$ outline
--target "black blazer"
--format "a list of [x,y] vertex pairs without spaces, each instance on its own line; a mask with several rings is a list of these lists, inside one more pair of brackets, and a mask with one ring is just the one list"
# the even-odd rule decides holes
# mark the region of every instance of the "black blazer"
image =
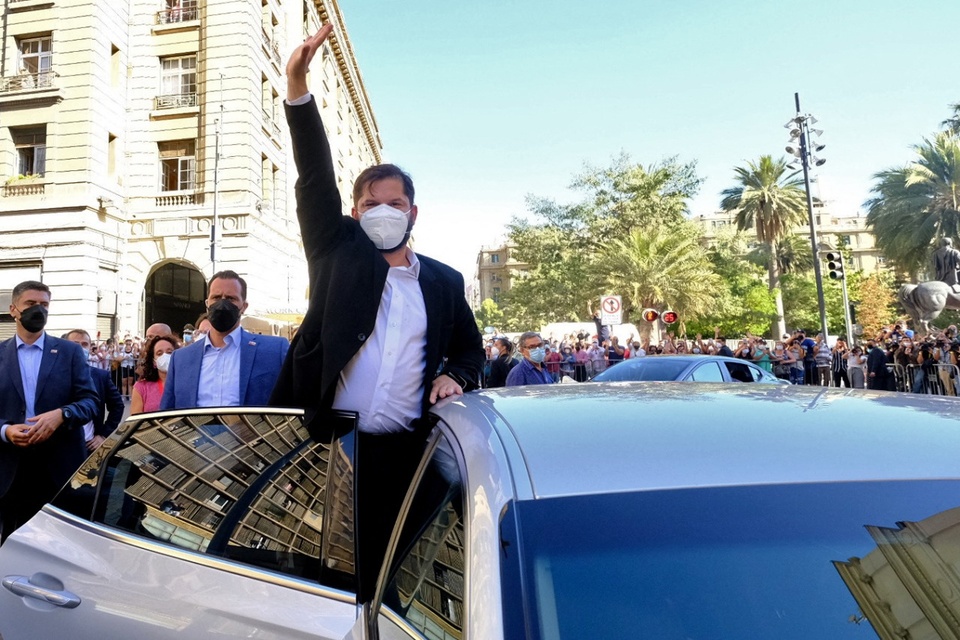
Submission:
[[[0,441],[0,500],[4,497],[16,476],[21,490],[37,493],[36,500],[47,501],[72,476],[87,457],[82,427],[96,415],[97,393],[91,378],[86,356],[78,344],[46,334],[39,372],[34,408],[37,414],[68,406],[74,416],[62,424],[47,441],[31,447],[22,448]],[[26,418],[26,407],[17,354],[16,337],[0,342],[0,424],[23,424]]]
[[122,419],[125,408],[122,396],[114,383],[110,371],[90,367],[90,373],[99,398],[97,405],[97,413],[93,420],[94,426],[94,434],[106,438],[116,429]]
[[[332,158],[315,99],[305,105],[285,108],[299,176],[296,184],[297,212],[309,271],[310,295],[308,311],[292,343],[270,401],[272,405],[306,408],[308,425],[316,414],[331,409],[340,373],[373,331],[389,267],[383,256],[354,219],[343,214]],[[433,378],[443,372],[462,382],[466,392],[478,386],[484,360],[481,336],[465,298],[463,277],[455,269],[417,253],[421,265],[419,279],[427,316],[426,357],[422,411],[426,415]]]

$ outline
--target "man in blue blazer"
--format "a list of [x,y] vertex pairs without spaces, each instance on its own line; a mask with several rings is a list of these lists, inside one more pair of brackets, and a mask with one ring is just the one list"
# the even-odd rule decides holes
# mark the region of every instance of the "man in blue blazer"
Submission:
[[240,325],[241,316],[248,306],[246,301],[247,287],[243,278],[233,271],[221,271],[210,279],[206,303],[212,328],[205,338],[175,351],[172,356],[161,401],[161,409],[237,406],[265,406],[278,377],[290,344],[285,338],[255,334],[245,331]]
[[16,322],[16,336],[0,343],[0,542],[29,519],[54,496],[86,459],[82,426],[95,416],[97,398],[86,357],[80,347],[71,342],[44,333],[50,300],[50,289],[39,281],[25,281],[13,288],[10,312]]
[[[123,399],[112,378],[110,371],[92,367],[89,371],[98,395],[97,412],[93,419],[89,431],[85,426],[86,449],[91,452],[97,449],[103,442],[116,429],[123,417],[125,407]],[[74,329],[62,337],[79,345],[88,354],[93,344],[89,333],[82,329]]]

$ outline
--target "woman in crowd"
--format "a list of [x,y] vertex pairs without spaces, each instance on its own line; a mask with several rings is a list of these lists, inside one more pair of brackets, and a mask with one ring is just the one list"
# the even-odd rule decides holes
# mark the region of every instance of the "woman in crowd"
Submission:
[[785,349],[785,345],[782,341],[778,341],[775,346],[772,357],[775,361],[774,368],[774,375],[781,379],[790,381],[790,372],[796,362],[793,354],[789,351]]
[[773,367],[775,362],[770,353],[769,348],[765,341],[761,340],[758,340],[753,351],[753,361],[761,368],[769,373],[773,374]]
[[867,359],[859,346],[855,346],[847,352],[846,361],[847,359],[847,376],[851,388],[860,389],[865,388],[865,370]]
[[847,354],[848,350],[846,342],[843,338],[838,338],[832,351],[831,368],[833,381],[833,385],[838,388],[842,386],[849,387]]
[[130,407],[130,413],[135,414],[155,411],[159,409],[171,355],[180,345],[176,338],[167,336],[155,336],[147,344],[143,351],[143,356],[141,363],[143,377],[134,384]]
[[507,337],[499,337],[494,340],[493,348],[497,351],[496,355],[492,360],[490,366],[490,373],[487,379],[487,387],[492,388],[505,386],[506,377],[516,363],[513,357],[513,352],[514,348],[512,343]]
[[792,365],[790,371],[790,382],[797,385],[803,385],[805,381],[805,373],[803,361],[805,353],[805,349],[801,346],[799,337],[792,337],[785,345],[785,349],[788,353],[792,361]]

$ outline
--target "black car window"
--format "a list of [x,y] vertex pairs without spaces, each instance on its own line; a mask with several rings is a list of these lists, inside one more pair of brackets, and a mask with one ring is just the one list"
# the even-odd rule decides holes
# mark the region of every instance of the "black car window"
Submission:
[[265,413],[213,413],[132,420],[122,425],[99,451],[89,459],[53,504],[77,515],[149,539],[349,590],[353,579],[352,500],[352,469],[349,440],[334,440],[332,444],[316,443],[309,435],[299,414]]
[[465,539],[461,474],[457,460],[447,439],[441,436],[424,469],[405,517],[390,565],[389,581],[382,597],[382,604],[401,617],[425,638],[451,640],[462,638],[464,625]]
[[612,366],[594,377],[594,381],[601,382],[632,381],[676,381],[689,365],[689,361],[683,360],[662,359],[655,357],[643,357],[624,361]]
[[756,382],[758,378],[753,371],[753,367],[745,363],[731,362],[726,362],[725,360],[724,364],[727,368],[730,377],[733,381],[746,382]]
[[690,380],[698,382],[723,382],[724,378],[721,370],[716,362],[707,362],[697,368],[691,373]]

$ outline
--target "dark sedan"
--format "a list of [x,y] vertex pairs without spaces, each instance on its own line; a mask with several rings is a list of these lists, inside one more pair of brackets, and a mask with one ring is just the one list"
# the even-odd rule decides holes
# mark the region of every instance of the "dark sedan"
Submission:
[[720,356],[688,355],[659,355],[633,358],[617,364],[598,374],[592,379],[597,382],[628,381],[677,381],[700,382],[736,382],[782,384],[789,384],[750,362],[739,359]]

